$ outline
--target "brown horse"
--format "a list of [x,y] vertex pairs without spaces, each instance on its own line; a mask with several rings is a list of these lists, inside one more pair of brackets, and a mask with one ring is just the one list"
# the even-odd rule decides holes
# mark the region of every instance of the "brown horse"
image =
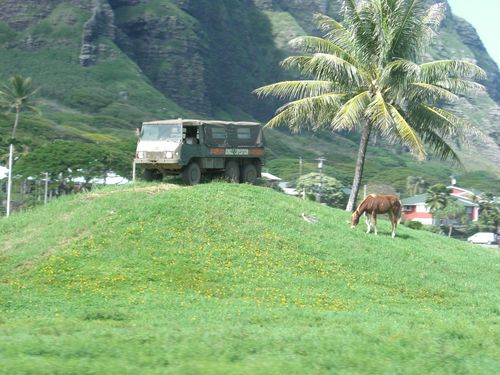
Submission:
[[401,203],[398,197],[391,195],[375,195],[373,194],[366,197],[357,208],[352,215],[351,228],[355,228],[359,221],[360,216],[364,213],[366,213],[367,234],[370,233],[371,227],[371,223],[370,216],[373,220],[375,233],[376,236],[378,234],[377,227],[377,214],[388,214],[392,224],[392,238],[395,237],[396,228],[401,216]]

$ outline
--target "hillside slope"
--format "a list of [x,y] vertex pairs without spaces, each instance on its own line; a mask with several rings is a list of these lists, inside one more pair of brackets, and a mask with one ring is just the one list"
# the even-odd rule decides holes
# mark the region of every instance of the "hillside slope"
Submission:
[[[383,373],[498,374],[498,334],[499,296],[497,292],[498,251],[477,247],[427,233],[400,228],[396,239],[391,240],[387,223],[382,222],[379,237],[365,235],[362,228],[350,231],[345,212],[289,197],[268,189],[242,185],[215,183],[190,187],[167,185],[132,185],[63,198],[29,212],[0,220],[0,346],[1,374],[22,373],[53,374],[158,374],[162,373],[247,374],[364,374]],[[302,219],[302,213],[316,216],[320,223],[310,224]]]

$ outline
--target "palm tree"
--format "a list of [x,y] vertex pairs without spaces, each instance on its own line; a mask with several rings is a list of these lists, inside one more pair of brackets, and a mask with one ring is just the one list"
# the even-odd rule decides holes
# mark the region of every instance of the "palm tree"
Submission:
[[408,176],[407,179],[406,189],[408,196],[412,196],[423,193],[429,185],[423,178],[422,176]]
[[448,237],[451,237],[455,224],[463,224],[466,220],[466,212],[465,207],[459,204],[455,201],[451,200],[443,209],[440,209],[435,212],[435,216],[443,222],[448,226]]
[[5,84],[0,87],[0,107],[7,109],[7,112],[15,111],[15,118],[9,150],[9,154],[7,196],[6,216],[10,215],[11,192],[12,184],[12,172],[14,148],[13,142],[15,139],[16,132],[19,122],[20,114],[22,110],[26,110],[38,112],[38,109],[33,105],[32,98],[39,89],[32,89],[32,83],[31,78],[25,78],[16,75],[10,79],[10,85]]
[[318,15],[314,17],[325,37],[305,36],[291,40],[290,45],[304,53],[286,58],[282,63],[284,68],[297,70],[309,79],[304,80],[280,82],[259,88],[254,92],[260,96],[274,96],[287,102],[267,124],[268,128],[284,124],[297,131],[303,128],[360,131],[361,136],[350,198],[346,209],[351,212],[355,205],[361,182],[368,142],[374,130],[390,141],[403,143],[419,160],[426,157],[425,144],[429,145],[434,153],[443,159],[451,158],[458,161],[458,157],[450,143],[456,141],[467,141],[467,130],[473,130],[468,122],[460,118],[448,110],[442,108],[442,104],[455,100],[461,95],[484,89],[475,80],[485,78],[485,72],[475,65],[466,61],[444,60],[423,63],[419,62],[444,17],[445,6],[439,3],[426,8],[425,0],[371,0],[357,3],[353,0],[345,0],[343,6],[344,22],[340,23],[324,15]]
[[39,89],[33,89],[31,77],[25,78],[17,75],[12,77],[9,81],[10,84],[5,84],[0,87],[0,106],[5,108],[9,112],[15,112],[15,119],[11,138],[15,139],[16,132],[18,125],[21,111],[25,110],[34,112],[38,112],[38,110],[34,105],[32,99],[38,90]]
[[435,213],[436,211],[444,209],[448,205],[451,193],[451,189],[447,188],[444,184],[437,184],[432,186],[428,189],[427,194],[426,204],[429,208],[432,213]]

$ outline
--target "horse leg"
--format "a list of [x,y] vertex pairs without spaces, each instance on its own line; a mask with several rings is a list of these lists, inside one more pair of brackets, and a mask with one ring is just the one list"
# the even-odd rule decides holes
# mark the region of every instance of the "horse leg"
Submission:
[[399,219],[395,217],[394,216],[393,229],[392,238],[395,238],[396,230],[398,222]]
[[366,214],[366,218],[367,232],[365,233],[369,234],[371,230],[371,226],[370,215],[367,211]]
[[389,212],[389,214],[392,226],[392,233],[391,237],[394,238],[395,238],[396,227],[397,225],[397,220],[396,216],[393,212]]
[[375,235],[378,235],[377,220],[377,215],[375,211],[374,211],[372,215],[374,226],[374,231]]

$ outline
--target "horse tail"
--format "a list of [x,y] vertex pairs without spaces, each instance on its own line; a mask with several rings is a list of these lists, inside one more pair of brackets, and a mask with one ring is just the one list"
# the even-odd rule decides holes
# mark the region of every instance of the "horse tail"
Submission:
[[402,204],[400,200],[397,200],[398,206],[397,204],[397,209],[395,214],[397,219],[397,223],[400,224],[402,216]]

